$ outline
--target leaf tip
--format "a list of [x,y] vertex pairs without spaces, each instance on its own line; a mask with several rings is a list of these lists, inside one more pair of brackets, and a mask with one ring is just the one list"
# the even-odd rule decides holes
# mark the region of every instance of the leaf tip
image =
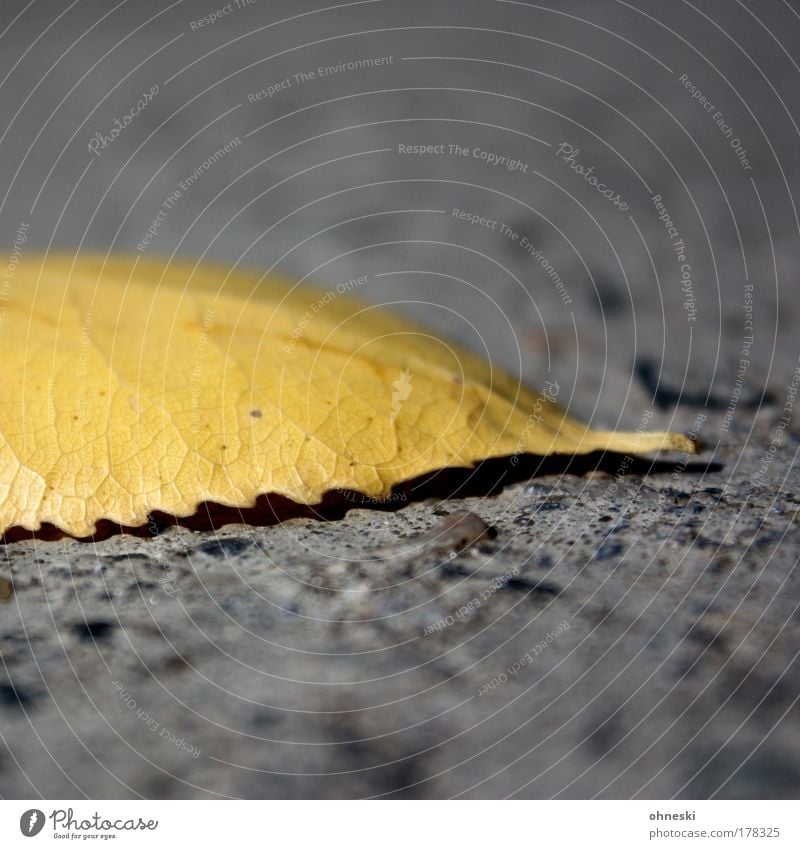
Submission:
[[667,432],[665,435],[663,449],[681,451],[688,454],[699,454],[703,451],[703,446],[697,435],[691,433],[686,434],[675,432]]

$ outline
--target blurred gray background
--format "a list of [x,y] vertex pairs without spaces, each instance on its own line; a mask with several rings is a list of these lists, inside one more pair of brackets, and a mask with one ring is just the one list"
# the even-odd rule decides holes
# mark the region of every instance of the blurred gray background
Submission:
[[[4,547],[8,599],[0,603],[0,792],[5,796],[608,796],[796,796],[798,792],[797,424],[792,421],[792,377],[798,362],[798,10],[789,2],[729,3],[442,1],[163,3],[159,2],[4,2],[0,20],[0,231],[6,252],[84,250],[215,259],[329,284],[367,275],[359,295],[417,317],[536,384],[557,378],[570,410],[599,427],[635,427],[649,410],[655,427],[699,430],[707,450],[699,465],[625,476],[609,494],[612,476],[551,476],[507,488],[495,498],[409,505],[393,514],[355,508],[341,523],[295,521],[277,528],[230,527],[214,535],[171,529],[156,540],[25,542]],[[373,548],[429,528],[444,511],[466,507],[498,527],[498,541],[458,556],[461,573],[446,572],[435,550],[409,562],[371,561]],[[522,582],[494,594],[470,620],[423,637],[425,627],[460,608],[512,567]],[[565,620],[572,624],[536,661],[490,695],[477,692]],[[119,696],[122,690],[179,743],[156,731]],[[619,201],[613,204],[586,177],[595,176]],[[437,146],[425,156],[404,151],[415,145]],[[497,224],[468,223],[454,209]],[[758,474],[770,444],[776,457]],[[164,591],[165,574],[181,589]]]

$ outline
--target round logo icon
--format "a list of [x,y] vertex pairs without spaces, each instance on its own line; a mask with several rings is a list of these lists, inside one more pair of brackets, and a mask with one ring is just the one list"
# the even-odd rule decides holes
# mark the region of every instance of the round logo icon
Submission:
[[40,809],[31,809],[24,812],[20,818],[20,829],[23,835],[30,837],[38,835],[44,826],[45,822],[45,815]]

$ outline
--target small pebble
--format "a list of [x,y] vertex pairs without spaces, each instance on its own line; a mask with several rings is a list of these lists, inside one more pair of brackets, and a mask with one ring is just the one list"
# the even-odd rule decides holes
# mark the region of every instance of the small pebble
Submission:
[[430,551],[461,551],[479,542],[495,538],[498,531],[474,513],[462,510],[451,513],[438,521],[425,533],[402,541],[402,545],[398,548],[382,547],[381,552],[391,553],[395,557]]
[[552,486],[532,483],[525,486],[524,493],[528,495],[547,496],[552,492],[553,488]]

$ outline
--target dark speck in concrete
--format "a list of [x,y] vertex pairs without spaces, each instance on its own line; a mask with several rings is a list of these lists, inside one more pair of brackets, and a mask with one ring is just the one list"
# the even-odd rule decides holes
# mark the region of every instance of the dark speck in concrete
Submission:
[[30,694],[16,686],[10,682],[5,683],[0,683],[0,705],[7,707],[18,708],[26,708],[30,706],[33,700]]
[[597,548],[594,559],[601,561],[618,557],[624,553],[624,545],[619,542],[605,542]]
[[203,554],[218,557],[234,557],[240,554],[246,549],[252,546],[252,540],[235,537],[216,537],[212,541],[203,543],[197,547],[197,551]]
[[561,589],[552,583],[544,581],[532,581],[524,578],[516,577],[512,577],[505,583],[504,588],[514,591],[520,591],[543,597],[556,597],[561,593]]
[[116,627],[114,622],[98,619],[93,619],[73,624],[73,632],[81,639],[87,641],[99,641],[109,639]]

